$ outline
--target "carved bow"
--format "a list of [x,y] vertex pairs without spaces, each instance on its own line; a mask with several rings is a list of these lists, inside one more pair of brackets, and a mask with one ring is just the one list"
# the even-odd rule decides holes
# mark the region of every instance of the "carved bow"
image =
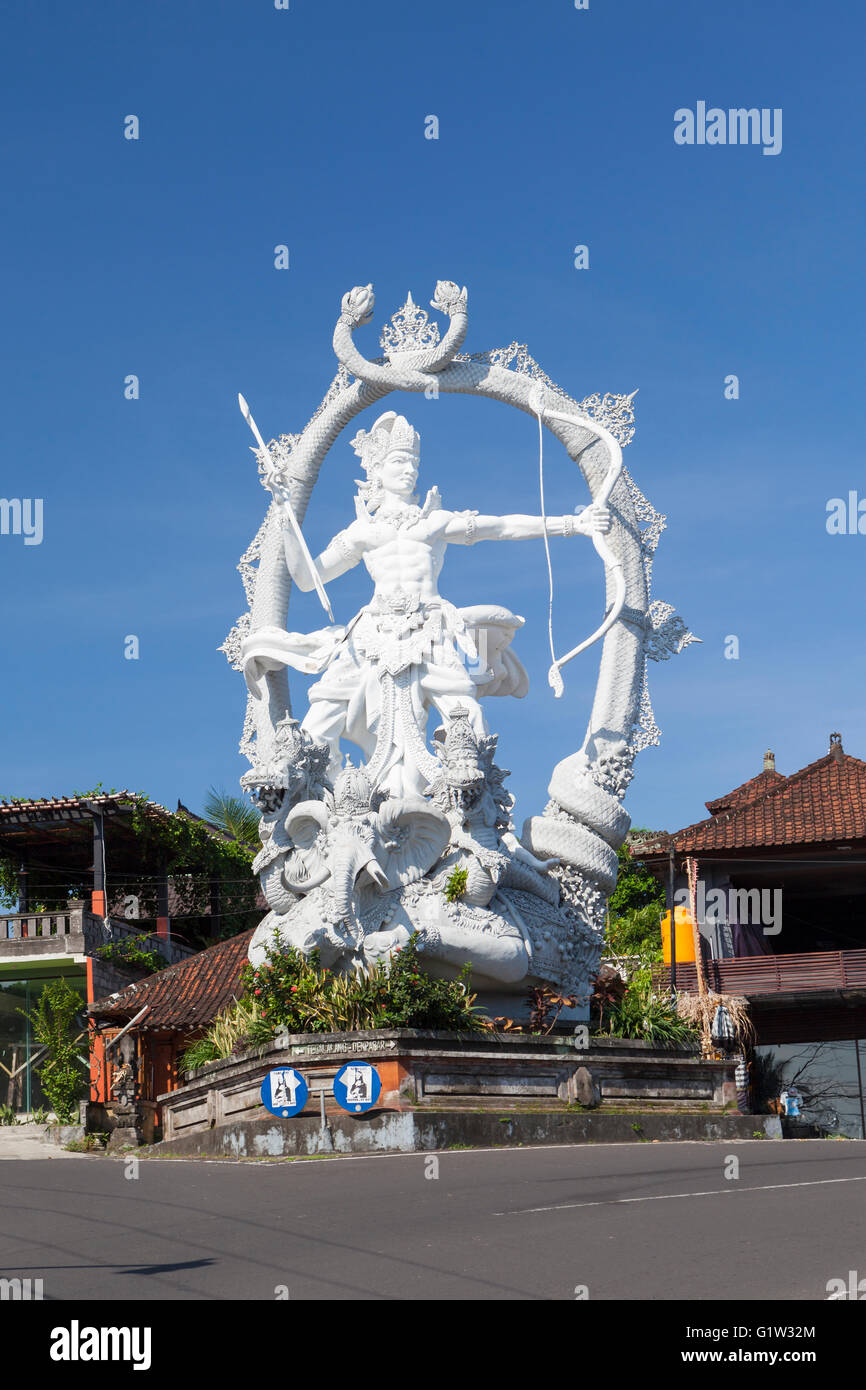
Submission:
[[[592,541],[607,570],[613,573],[615,588],[614,601],[598,628],[562,657],[556,658],[552,627],[553,589],[551,585],[549,635],[552,663],[547,676],[557,698],[565,692],[561,672],[562,667],[597,641],[604,637],[619,617],[625,602],[626,584],[622,561],[615,555],[601,532],[592,532]],[[622,469],[623,460],[620,445],[611,433],[591,417],[566,413],[549,409],[546,405],[546,392],[541,386],[530,396],[530,403],[539,421],[540,467],[544,418],[553,419],[588,429],[604,442],[610,455],[610,465],[598,493],[593,498],[593,504],[605,508]]]

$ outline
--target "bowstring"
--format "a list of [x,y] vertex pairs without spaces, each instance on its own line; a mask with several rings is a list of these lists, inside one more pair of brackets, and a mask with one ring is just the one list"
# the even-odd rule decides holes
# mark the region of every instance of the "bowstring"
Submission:
[[547,519],[544,490],[543,455],[543,422],[541,413],[537,412],[539,436],[539,481],[540,505],[543,527],[543,537],[548,574],[549,592],[548,636],[552,665],[556,666],[557,659],[555,652],[553,629],[554,581],[550,551]]

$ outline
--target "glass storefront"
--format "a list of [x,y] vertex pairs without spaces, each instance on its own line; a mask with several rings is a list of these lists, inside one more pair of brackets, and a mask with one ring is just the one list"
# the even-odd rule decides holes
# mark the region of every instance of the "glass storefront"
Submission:
[[[51,1108],[42,1090],[37,1072],[44,1055],[39,1056],[40,1047],[33,1036],[33,1030],[28,1015],[35,1008],[42,990],[57,977],[39,976],[0,980],[0,1107],[9,1106],[17,1113],[31,1112],[41,1107]],[[85,1026],[86,985],[83,973],[79,975],[63,975],[69,986],[80,995],[82,1003],[81,1028]],[[80,1053],[85,1071],[87,1063],[87,1037],[81,1039]]]

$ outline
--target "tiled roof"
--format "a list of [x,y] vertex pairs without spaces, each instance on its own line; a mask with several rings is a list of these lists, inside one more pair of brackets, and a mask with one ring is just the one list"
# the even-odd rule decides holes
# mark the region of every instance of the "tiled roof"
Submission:
[[[768,778],[765,791],[739,798],[735,793],[718,801],[730,804],[730,809],[717,812],[708,819],[679,831],[672,837],[677,851],[683,853],[713,850],[747,849],[752,847],[789,846],[866,839],[866,762],[843,753],[840,748],[788,777]],[[746,788],[761,780],[756,777]]]
[[247,951],[254,928],[226,941],[218,943],[176,965],[172,966],[91,1005],[88,1011],[101,1021],[125,1023],[147,1005],[148,1010],[137,1027],[144,1031],[174,1030],[189,1033],[205,1026],[239,993],[240,971],[247,958]]
[[785,780],[783,775],[773,770],[764,770],[760,773],[724,796],[704,803],[712,816],[734,807],[739,807],[760,798],[776,784]]

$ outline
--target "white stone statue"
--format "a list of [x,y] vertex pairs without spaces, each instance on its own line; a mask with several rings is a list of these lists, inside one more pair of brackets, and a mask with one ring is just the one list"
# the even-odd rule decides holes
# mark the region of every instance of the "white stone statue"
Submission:
[[[630,822],[622,802],[637,751],[658,739],[646,682],[646,660],[665,660],[694,639],[669,605],[647,599],[653,553],[664,523],[622,468],[622,448],[633,435],[633,396],[592,396],[579,403],[558,390],[520,346],[469,355],[460,352],[467,328],[467,291],[440,281],[432,305],[451,320],[445,337],[409,297],[382,336],[384,361],[363,358],[352,333],[370,320],[374,300],[370,285],[348,292],[333,336],[340,369],[324,401],[301,434],[265,444],[257,432],[259,467],[274,502],[240,566],[251,607],[223,646],[229,660],[246,675],[250,696],[241,747],[253,766],[241,781],[260,805],[262,850],[254,866],[272,911],[253,937],[250,959],[259,962],[274,936],[342,970],[381,960],[416,932],[430,972],[449,975],[470,961],[474,988],[494,1012],[503,1012],[502,995],[524,995],[529,984],[548,983],[588,1001],[600,954],[606,900],[616,881],[617,854]],[[602,623],[564,656],[556,657],[550,621],[551,686],[562,694],[562,667],[594,642],[603,641],[596,695],[583,743],[553,768],[547,807],[527,820],[519,837],[480,701],[487,695],[525,694],[528,678],[510,644],[524,620],[498,606],[455,607],[439,596],[438,583],[448,544],[576,535],[590,536],[604,568],[607,600]],[[366,473],[356,500],[356,519],[313,561],[300,527],[323,459],[352,420],[392,390],[476,395],[520,408],[558,438],[588,484],[590,502],[578,516],[498,516],[446,510],[435,487],[418,503],[419,436],[403,416],[386,410],[351,441]],[[350,622],[303,634],[287,630],[291,585],[317,590],[330,615],[325,585],[363,560],[374,583],[372,599]],[[292,716],[287,670],[317,674],[302,724]],[[364,764],[343,766],[344,739],[362,753]],[[426,730],[431,713],[441,721],[430,744]]]
[[[478,736],[488,731],[478,698],[485,696],[526,694],[529,677],[509,646],[523,619],[498,606],[457,608],[439,595],[438,584],[448,544],[470,545],[485,540],[524,540],[550,536],[605,533],[611,524],[608,509],[590,506],[579,515],[545,518],[520,515],[496,516],[444,509],[438,489],[432,487],[421,507],[416,494],[421,438],[405,418],[389,410],[351,441],[367,474],[356,499],[356,520],[337,534],[314,563],[320,579],[326,584],[363,561],[374,583],[372,599],[347,626],[333,626],[307,635],[260,627],[243,645],[244,670],[253,695],[261,696],[264,673],[284,664],[308,673],[325,673],[307,694],[311,705],[301,727],[315,739],[328,744],[332,777],[342,765],[341,738],[347,738],[364,752],[370,782],[392,796],[424,795],[438,769],[427,742],[427,722],[431,707],[447,722],[456,706],[465,709]],[[299,588],[310,592],[316,581],[288,521],[283,531],[288,569]]]

